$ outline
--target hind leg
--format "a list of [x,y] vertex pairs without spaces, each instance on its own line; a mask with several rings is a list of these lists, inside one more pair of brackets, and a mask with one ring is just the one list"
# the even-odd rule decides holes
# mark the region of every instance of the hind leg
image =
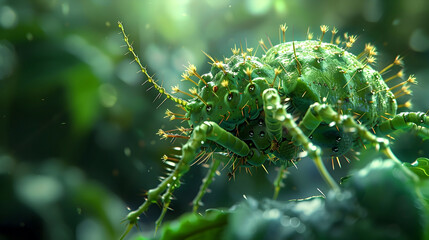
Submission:
[[413,131],[424,140],[429,139],[429,116],[422,112],[403,112],[405,113],[400,113],[392,118],[378,125],[375,129],[376,132],[385,135],[389,134],[397,130]]

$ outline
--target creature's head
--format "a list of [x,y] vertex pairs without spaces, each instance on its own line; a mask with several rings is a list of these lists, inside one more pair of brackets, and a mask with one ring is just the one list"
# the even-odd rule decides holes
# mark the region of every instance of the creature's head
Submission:
[[261,95],[264,89],[268,88],[274,77],[274,70],[269,66],[263,63],[256,57],[235,54],[230,58],[225,60],[225,63],[214,61],[210,72],[201,76],[189,69],[188,73],[200,78],[198,89],[191,90],[196,97],[189,101],[187,105],[189,123],[192,127],[205,121],[213,121],[217,123],[225,129],[231,131],[238,125],[245,121],[257,118],[262,108],[262,102]]

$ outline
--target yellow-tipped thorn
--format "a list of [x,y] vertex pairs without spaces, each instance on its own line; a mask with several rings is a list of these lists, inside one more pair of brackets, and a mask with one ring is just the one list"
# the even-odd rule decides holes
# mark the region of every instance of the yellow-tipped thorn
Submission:
[[275,76],[271,85],[271,87],[273,87],[275,83],[276,79],[278,75],[279,74],[283,71],[282,70],[278,68],[275,68],[274,70]]
[[248,67],[249,68],[247,68],[244,70],[243,70],[245,74],[249,77],[249,82],[252,83],[252,79],[251,75],[253,70],[252,69]]
[[335,26],[334,26],[331,32],[332,34],[330,43],[333,44],[335,35],[339,32],[338,31]]
[[189,81],[196,85],[197,87],[198,85],[195,81],[190,78],[188,73],[187,72],[183,72],[185,73],[182,73],[181,77],[183,78],[182,81]]
[[234,55],[238,55],[240,53],[240,49],[237,49],[237,48],[235,44],[233,49],[232,47],[231,50],[233,54]]
[[199,95],[196,88],[193,88],[189,89],[190,93],[195,96],[199,98],[206,106],[208,106],[207,102],[205,102],[203,98]]
[[402,78],[403,76],[403,69],[402,69],[399,71],[394,75],[384,80],[384,82],[387,82],[394,79],[398,78]]
[[229,83],[228,80],[223,80],[221,83],[221,85],[226,88],[227,88],[229,94],[231,94],[229,87]]
[[321,37],[320,38],[319,46],[321,46],[321,44],[323,40],[323,38],[325,34],[329,29],[330,28],[326,25],[322,25],[321,24],[320,29],[322,33]]
[[283,44],[285,41],[285,33],[288,28],[288,25],[287,27],[286,23],[282,25],[280,25],[280,29],[282,33],[283,39]]
[[208,86],[208,85],[206,81],[200,76],[202,75],[199,75],[195,66],[196,65],[190,64],[187,68],[188,74],[191,76],[195,76],[200,80],[206,85],[207,88]]
[[392,67],[396,65],[401,65],[403,64],[402,59],[403,58],[399,56],[401,55],[397,55],[394,60],[393,63],[390,64],[380,71],[379,73],[382,74],[386,71]]
[[412,104],[410,100],[409,100],[403,104],[398,105],[398,108],[411,108],[412,106]]
[[414,75],[410,75],[407,80],[392,87],[388,89],[390,90],[390,91],[396,88],[404,85],[408,83],[415,84],[417,84],[416,77],[415,79]]
[[307,38],[308,40],[312,40],[313,38],[313,34],[314,33],[310,32],[310,28],[308,26],[307,33]]
[[173,93],[181,93],[186,95],[192,98],[196,97],[192,95],[179,89],[179,87],[177,86],[173,86],[172,89]]

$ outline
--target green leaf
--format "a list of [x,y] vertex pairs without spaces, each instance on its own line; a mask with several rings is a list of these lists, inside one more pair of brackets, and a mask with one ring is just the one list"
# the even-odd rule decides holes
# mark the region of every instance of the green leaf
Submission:
[[427,158],[418,158],[416,161],[410,164],[411,163],[403,163],[404,166],[408,168],[417,175],[420,179],[424,180],[429,179],[429,159]]

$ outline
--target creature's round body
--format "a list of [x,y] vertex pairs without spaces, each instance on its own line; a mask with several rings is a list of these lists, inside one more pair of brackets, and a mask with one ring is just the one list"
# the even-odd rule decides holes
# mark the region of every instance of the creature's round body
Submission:
[[[175,102],[187,114],[165,112],[174,119],[186,119],[191,127],[187,129],[183,128],[158,132],[162,137],[183,138],[188,140],[180,149],[181,156],[163,157],[167,165],[168,174],[158,186],[148,191],[146,201],[136,210],[129,213],[127,219],[129,223],[124,236],[137,224],[139,216],[147,210],[151,204],[161,201],[163,206],[161,215],[155,224],[159,227],[172,199],[173,191],[180,186],[181,178],[194,162],[205,161],[212,158],[210,167],[197,195],[193,201],[193,209],[195,213],[218,168],[223,161],[227,167],[232,161],[232,174],[240,167],[261,166],[267,159],[280,164],[279,173],[274,183],[274,198],[278,195],[287,167],[301,156],[300,151],[305,151],[314,163],[325,182],[336,191],[340,191],[340,187],[328,172],[322,161],[322,157],[336,158],[339,164],[339,156],[346,154],[360,142],[367,142],[396,162],[400,162],[390,150],[388,140],[374,135],[374,133],[387,135],[398,130],[413,130],[424,139],[429,139],[429,118],[424,112],[412,112],[395,114],[398,107],[395,98],[411,93],[406,84],[416,82],[412,75],[405,81],[390,88],[386,85],[380,74],[394,66],[402,63],[399,55],[393,63],[377,73],[369,64],[374,62],[375,48],[368,43],[363,52],[357,56],[348,52],[347,48],[351,47],[357,37],[345,35],[344,48],[337,45],[322,42],[323,36],[328,30],[328,26],[321,26],[322,35],[320,41],[306,41],[282,43],[269,49],[262,43],[265,53],[262,58],[254,57],[251,49],[241,50],[233,49],[233,55],[222,62],[213,60],[211,71],[203,76],[197,73],[195,66],[191,65],[182,76],[197,85],[198,89],[190,89],[190,94],[173,87],[173,91],[189,95],[192,99],[186,100],[175,97],[170,94],[151,77],[141,63],[128,40],[121,23],[119,23],[125,42],[148,81],[160,94]],[[402,76],[398,73],[386,79],[386,81]],[[281,25],[280,29],[285,37],[286,25]],[[332,31],[332,39],[337,31],[334,27]],[[198,83],[189,77],[194,76],[198,78]],[[178,130],[182,134],[169,134]],[[401,90],[390,91],[402,86]]]
[[[200,81],[199,94],[204,102],[197,98],[190,102],[188,116],[190,125],[195,127],[205,121],[213,121],[243,140],[251,147],[258,149],[263,154],[273,154],[280,159],[288,161],[295,157],[300,148],[292,144],[287,132],[279,139],[273,143],[267,134],[262,103],[262,92],[266,89],[272,87],[277,89],[284,103],[288,105],[287,111],[299,120],[303,117],[310,105],[316,102],[328,104],[342,114],[356,116],[360,123],[370,129],[384,120],[382,116],[396,115],[397,106],[395,98],[383,80],[380,74],[354,55],[336,45],[317,41],[308,41],[282,43],[269,49],[262,58],[238,54],[226,59],[224,63],[214,64],[210,72],[202,76],[207,85]],[[356,135],[325,124],[320,125],[309,137],[322,148],[325,156],[339,156],[344,154],[356,144]]]

